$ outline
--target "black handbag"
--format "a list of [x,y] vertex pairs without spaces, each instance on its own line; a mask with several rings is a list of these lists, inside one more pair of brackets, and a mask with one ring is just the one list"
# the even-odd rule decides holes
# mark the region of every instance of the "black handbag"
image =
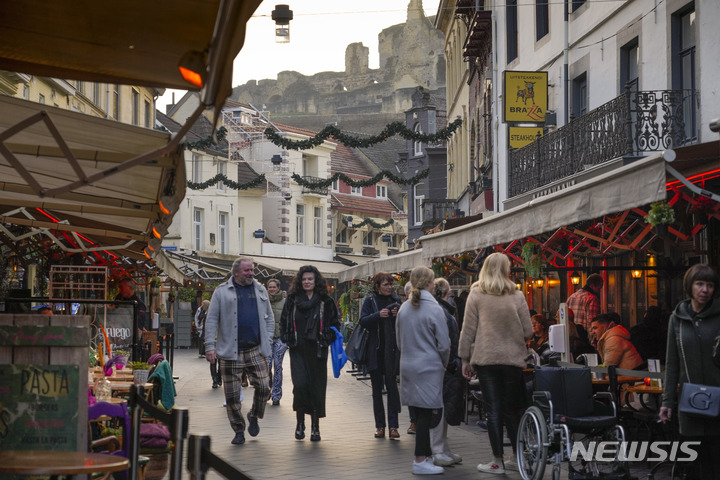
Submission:
[[349,338],[345,349],[348,360],[355,364],[366,364],[367,348],[369,334],[368,330],[358,324]]
[[688,381],[683,384],[680,399],[678,405],[679,412],[693,416],[717,418],[720,413],[720,387],[690,383],[689,372],[687,367],[682,339],[682,323],[681,321],[679,334],[681,351],[682,356]]

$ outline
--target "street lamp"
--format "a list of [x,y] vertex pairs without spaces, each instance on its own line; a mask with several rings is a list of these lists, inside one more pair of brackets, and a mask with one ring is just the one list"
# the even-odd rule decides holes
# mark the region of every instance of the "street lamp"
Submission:
[[272,11],[272,18],[276,24],[276,35],[275,39],[276,43],[290,43],[290,34],[289,23],[293,18],[293,13],[286,4],[275,5],[275,10]]
[[580,276],[577,272],[572,272],[572,273],[570,276],[571,283],[574,285],[578,285],[580,282],[581,277]]

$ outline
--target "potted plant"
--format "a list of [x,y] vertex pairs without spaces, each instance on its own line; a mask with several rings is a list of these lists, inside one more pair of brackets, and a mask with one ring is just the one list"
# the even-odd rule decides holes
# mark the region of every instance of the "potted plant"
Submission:
[[667,225],[675,222],[675,212],[668,202],[661,201],[659,202],[652,203],[647,215],[645,218],[645,222],[655,227],[658,236],[665,236],[667,229]]
[[181,287],[178,291],[178,298],[180,302],[180,308],[184,310],[191,310],[190,303],[195,299],[196,295],[196,289],[193,287]]
[[129,362],[133,370],[134,384],[141,385],[147,382],[149,374],[151,367],[148,363],[139,361]]
[[153,277],[150,281],[151,292],[154,296],[155,295],[159,294],[161,284],[162,286],[162,280],[156,277]]
[[542,256],[540,251],[540,247],[538,244],[528,241],[523,246],[521,252],[521,257],[524,262],[524,268],[528,275],[533,278],[539,278],[542,271]]

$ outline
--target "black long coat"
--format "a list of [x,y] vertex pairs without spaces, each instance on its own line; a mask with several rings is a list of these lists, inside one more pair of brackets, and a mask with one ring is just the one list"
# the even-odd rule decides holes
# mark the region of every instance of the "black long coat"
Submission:
[[[376,370],[381,366],[378,365],[379,349],[383,348],[384,366],[384,371],[386,376],[393,378],[399,374],[400,353],[396,341],[396,317],[392,315],[386,318],[380,317],[379,310],[380,303],[378,294],[374,293],[364,300],[359,323],[369,331],[366,365],[369,372]],[[402,301],[396,294],[391,294],[392,301],[401,305]],[[383,334],[384,340],[381,346],[380,337],[380,328],[383,328]]]

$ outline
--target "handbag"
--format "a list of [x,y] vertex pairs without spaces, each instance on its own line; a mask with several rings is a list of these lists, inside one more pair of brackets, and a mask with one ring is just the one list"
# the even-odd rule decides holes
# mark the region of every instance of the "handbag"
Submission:
[[717,418],[720,413],[720,387],[690,383],[689,372],[687,366],[682,339],[682,330],[683,324],[680,322],[680,334],[679,332],[681,352],[688,381],[683,384],[678,407],[679,412],[693,416]]
[[348,360],[355,364],[362,364],[366,363],[367,346],[369,335],[368,330],[358,324],[351,334],[346,346],[345,350]]
[[332,358],[333,375],[336,379],[340,376],[341,370],[347,361],[347,357],[343,347],[343,335],[334,327],[329,327],[336,333],[335,338],[330,345]]

